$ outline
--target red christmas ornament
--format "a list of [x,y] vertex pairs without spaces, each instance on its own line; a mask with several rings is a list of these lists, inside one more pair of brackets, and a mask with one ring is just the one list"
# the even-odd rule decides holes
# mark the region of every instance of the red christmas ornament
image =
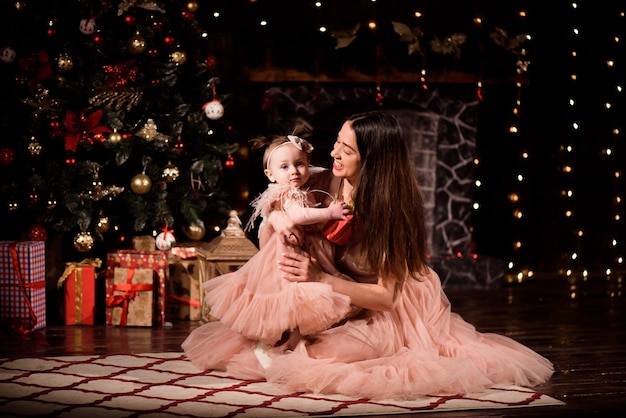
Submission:
[[225,162],[225,167],[229,169],[230,169],[234,168],[235,164],[234,158],[230,155],[229,155],[227,160]]
[[81,19],[81,20],[79,24],[79,29],[83,34],[88,35],[92,35],[95,33],[96,29],[96,20],[92,17],[90,18]]
[[134,15],[130,14],[126,14],[124,17],[124,21],[127,25],[131,27],[135,25],[136,23],[136,18]]
[[175,45],[176,41],[175,37],[171,36],[167,36],[164,38],[164,42],[167,46],[171,47]]
[[174,146],[177,151],[182,152],[184,148],[184,144],[182,140],[182,138],[178,137],[177,141],[176,141]]
[[206,64],[207,66],[210,70],[214,70],[216,66],[216,59],[214,55],[209,55],[206,60]]
[[5,147],[5,148],[0,149],[0,164],[5,165],[12,165],[15,159],[15,151],[13,148],[9,147]]
[[35,205],[39,202],[40,198],[39,194],[35,191],[33,190],[29,195],[29,202],[31,205]]
[[183,19],[189,21],[194,19],[195,15],[187,10],[184,9],[181,11],[181,15]]
[[33,241],[46,241],[47,237],[47,233],[45,229],[41,225],[35,224],[30,230],[28,234],[29,238]]

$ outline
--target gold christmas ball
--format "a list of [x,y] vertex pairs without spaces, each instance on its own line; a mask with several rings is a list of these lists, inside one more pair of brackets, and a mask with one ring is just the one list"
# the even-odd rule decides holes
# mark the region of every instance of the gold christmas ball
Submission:
[[186,62],[187,58],[185,51],[177,50],[173,51],[170,55],[170,61],[178,65],[182,65]]
[[108,138],[108,141],[111,143],[117,143],[121,141],[122,139],[122,135],[115,129],[111,132]]
[[97,222],[96,227],[97,231],[101,233],[105,233],[109,230],[110,226],[109,219],[107,216],[100,216]]
[[62,72],[66,72],[71,70],[72,69],[74,64],[72,58],[69,54],[65,53],[63,53],[58,57],[57,61],[58,67]]
[[163,171],[162,176],[166,181],[166,182],[171,183],[175,181],[179,176],[180,173],[178,167],[177,167],[169,161],[168,160],[168,164],[164,167]]
[[204,236],[206,232],[204,225],[200,220],[199,222],[195,222],[188,225],[183,228],[183,231],[188,238],[195,241],[201,240]]
[[40,155],[41,153],[42,147],[41,145],[34,136],[33,136],[27,146],[28,151],[29,153],[32,157],[36,157]]
[[187,2],[187,10],[192,13],[198,12],[197,11],[199,7],[198,2],[192,0]]
[[142,173],[143,174],[138,174],[134,176],[131,180],[130,184],[131,190],[137,194],[145,194],[149,192],[151,188],[152,184],[150,177]]
[[94,240],[89,232],[80,232],[75,237],[73,242],[76,249],[81,252],[86,252],[92,249],[94,244]]
[[129,52],[136,55],[141,54],[146,50],[147,46],[145,38],[140,34],[136,32],[128,41],[128,48]]

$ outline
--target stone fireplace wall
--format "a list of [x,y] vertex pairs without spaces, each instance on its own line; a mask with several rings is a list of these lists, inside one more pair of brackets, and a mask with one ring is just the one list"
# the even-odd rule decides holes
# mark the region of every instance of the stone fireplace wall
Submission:
[[[356,84],[352,86],[338,85],[319,86],[288,84],[269,88],[267,92],[270,104],[268,122],[270,131],[289,133],[297,123],[305,124],[311,130],[311,139],[316,148],[313,158],[319,165],[328,166],[330,161],[329,153],[343,119],[353,113],[367,110],[382,109],[394,114],[405,129],[410,152],[424,195],[426,227],[429,232],[427,239],[433,269],[441,276],[444,286],[483,288],[498,286],[503,276],[502,262],[485,257],[473,257],[471,251],[471,220],[474,180],[474,161],[477,133],[478,101],[475,96],[475,87],[466,85],[433,86],[426,90],[417,85],[390,85],[377,90],[375,86]],[[382,94],[382,102],[376,102],[377,93]]]

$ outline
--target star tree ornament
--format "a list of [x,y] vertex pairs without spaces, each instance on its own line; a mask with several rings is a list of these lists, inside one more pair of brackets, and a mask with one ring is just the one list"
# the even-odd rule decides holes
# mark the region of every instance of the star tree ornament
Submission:
[[32,136],[30,140],[27,145],[27,150],[30,156],[32,157],[36,157],[40,156],[42,150],[42,146],[35,136]]

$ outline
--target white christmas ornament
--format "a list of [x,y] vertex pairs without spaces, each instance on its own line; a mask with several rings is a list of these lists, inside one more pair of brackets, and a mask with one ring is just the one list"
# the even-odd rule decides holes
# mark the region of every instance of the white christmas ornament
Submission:
[[159,250],[164,251],[170,250],[175,242],[176,244],[176,239],[171,231],[160,232],[156,237],[156,246]]
[[216,99],[212,99],[214,100],[208,102],[204,104],[202,108],[208,118],[212,120],[216,120],[220,118],[224,115],[224,108],[220,101]]
[[96,22],[94,18],[85,18],[80,21],[79,28],[82,33],[86,35],[91,35],[95,33],[96,29]]
[[3,47],[0,51],[0,60],[6,63],[9,63],[14,61],[16,57],[16,51],[12,48],[9,46],[5,46],[7,47]]

